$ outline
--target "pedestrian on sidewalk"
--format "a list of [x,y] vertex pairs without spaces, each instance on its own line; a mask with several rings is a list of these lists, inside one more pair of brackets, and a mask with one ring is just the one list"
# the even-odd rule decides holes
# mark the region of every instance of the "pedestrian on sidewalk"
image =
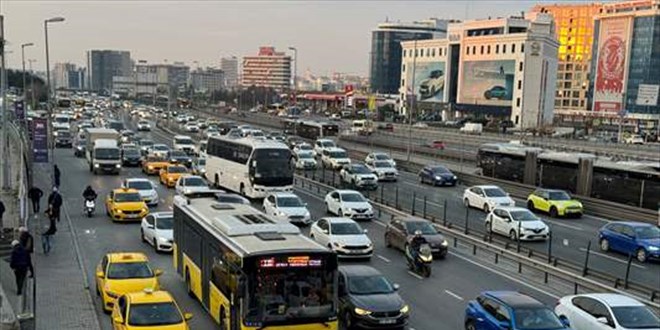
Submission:
[[40,200],[43,196],[43,191],[37,187],[33,185],[28,192],[28,197],[31,199],[33,207],[33,212],[36,216],[39,211],[40,213]]
[[58,166],[56,165],[54,165],[54,171],[53,169],[54,175],[54,183],[56,187],[59,187],[60,185],[60,179],[61,173]]
[[1,238],[3,233],[2,231],[4,227],[3,222],[3,215],[5,212],[5,206],[1,199],[0,202],[0,236]]
[[48,199],[49,209],[50,207],[50,213],[56,218],[59,223],[60,220],[60,211],[63,201],[62,203],[62,198],[59,192],[57,187],[55,186],[53,190]]
[[[19,237],[19,242],[28,253],[30,256],[30,261],[31,261],[31,257],[34,251],[34,241],[33,237],[29,232],[27,228],[22,225],[19,229],[20,236]],[[30,277],[34,277],[34,268],[32,263],[30,262],[29,269]]]
[[11,241],[12,251],[10,259],[10,266],[14,272],[17,288],[17,295],[22,295],[22,292],[28,270],[31,263],[30,257],[29,253],[25,250],[18,240]]
[[52,239],[53,241],[53,236],[57,231],[54,213],[52,211],[52,207],[50,207],[46,212],[49,218],[49,226],[47,230],[41,234],[42,236],[42,246],[44,254],[47,256],[52,249],[53,244]]

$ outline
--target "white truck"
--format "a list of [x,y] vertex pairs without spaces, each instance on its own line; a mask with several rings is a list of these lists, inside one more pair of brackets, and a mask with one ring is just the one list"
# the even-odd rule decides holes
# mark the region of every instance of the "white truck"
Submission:
[[97,128],[91,128],[86,130],[87,143],[86,148],[86,156],[89,166],[89,170],[95,174],[99,172],[110,172],[115,174],[119,174],[121,167],[121,153],[117,142],[120,136],[120,135],[115,129]]
[[369,120],[365,120],[363,119],[361,120],[353,120],[351,130],[354,133],[360,135],[371,135],[374,131],[374,125],[373,121]]

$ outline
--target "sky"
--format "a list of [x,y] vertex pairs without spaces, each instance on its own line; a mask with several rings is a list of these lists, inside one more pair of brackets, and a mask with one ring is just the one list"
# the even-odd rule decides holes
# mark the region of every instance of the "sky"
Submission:
[[298,73],[303,74],[307,69],[316,74],[329,74],[336,72],[367,75],[372,30],[382,21],[414,21],[434,17],[452,19],[470,19],[516,15],[531,8],[537,1],[520,0],[506,1],[493,0],[379,1],[354,1],[350,0],[320,1],[309,0],[287,1],[230,1],[216,0],[194,1],[122,0],[71,0],[67,1],[49,0],[0,0],[0,14],[4,15],[8,67],[21,68],[21,44],[33,42],[35,46],[25,48],[25,59],[35,59],[34,70],[45,69],[44,31],[43,20],[59,16],[66,18],[65,22],[49,24],[50,64],[67,61],[85,66],[85,51],[92,49],[106,49],[129,50],[133,60],[145,60],[151,63],[182,61],[191,66],[219,66],[220,57],[233,55],[239,57],[256,54],[260,45],[271,45],[286,52],[290,46],[298,49]]

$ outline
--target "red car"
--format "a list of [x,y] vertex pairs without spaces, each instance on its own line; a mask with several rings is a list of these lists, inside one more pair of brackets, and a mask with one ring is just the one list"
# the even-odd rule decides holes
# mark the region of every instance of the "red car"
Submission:
[[444,142],[440,140],[434,140],[429,142],[428,142],[427,146],[431,148],[436,149],[444,150],[446,146]]

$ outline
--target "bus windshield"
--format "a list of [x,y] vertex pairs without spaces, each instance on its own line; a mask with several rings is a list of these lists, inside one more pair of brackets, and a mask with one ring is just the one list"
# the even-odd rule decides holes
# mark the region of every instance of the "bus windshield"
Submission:
[[253,178],[253,184],[272,186],[281,186],[293,184],[293,174],[289,164],[291,153],[289,149],[281,148],[283,149],[256,149],[253,154],[251,160],[250,173]]
[[247,308],[243,308],[245,323],[260,323],[262,327],[269,325],[305,323],[312,322],[316,319],[321,322],[337,314],[333,294],[335,285],[332,268],[325,265],[326,259],[306,256],[285,256],[283,257],[270,257],[257,259],[257,270],[251,273],[248,285],[247,300]]

